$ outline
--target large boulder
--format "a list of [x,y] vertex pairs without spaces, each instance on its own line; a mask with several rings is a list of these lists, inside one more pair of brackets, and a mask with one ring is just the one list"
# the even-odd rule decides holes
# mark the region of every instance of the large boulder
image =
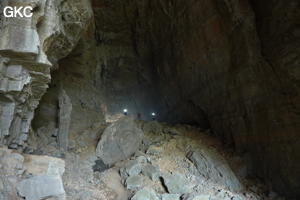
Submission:
[[119,161],[124,160],[128,158],[137,151],[142,140],[143,136],[143,131],[138,127],[133,119],[129,117],[123,117],[117,121],[106,128],[97,146],[96,154],[99,158],[103,160],[104,163],[108,165],[112,165]]
[[62,181],[61,177],[57,176],[42,175],[38,176],[35,176],[31,178],[22,180],[18,185],[17,188],[18,192],[20,196],[25,197],[26,200],[39,200],[48,198],[52,197],[61,200],[66,199],[64,198],[65,192]]
[[218,152],[213,149],[208,149],[202,148],[201,150],[194,152],[190,152],[188,155],[189,159],[193,162],[200,174],[206,178],[207,179],[209,179],[214,182],[224,186],[232,191],[238,192],[239,191],[243,190],[244,187],[232,170],[227,162]]
[[0,200],[17,200],[21,199],[32,200],[51,199],[53,198],[57,200],[65,200],[65,192],[62,180],[62,176],[65,170],[65,164],[64,160],[57,158],[46,156],[39,156],[35,155],[21,154],[16,151],[3,147],[5,148],[0,148]]
[[23,168],[24,164],[24,156],[11,150],[4,147],[5,148],[0,148],[0,199],[3,200],[19,200],[19,198],[17,194],[16,187],[17,182],[21,179],[21,175],[23,174],[24,170]]
[[65,161],[61,159],[47,156],[29,155],[24,155],[25,160],[24,161],[24,165],[25,177],[28,177],[18,183],[16,188],[19,195],[23,197],[27,200],[38,200],[52,198],[59,200],[65,200],[65,192],[63,184],[62,177],[65,171]]

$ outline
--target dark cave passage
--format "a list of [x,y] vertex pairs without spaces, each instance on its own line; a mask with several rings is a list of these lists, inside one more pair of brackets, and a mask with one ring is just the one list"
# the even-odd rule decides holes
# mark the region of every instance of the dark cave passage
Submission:
[[[216,169],[200,176],[217,177],[215,181],[227,185],[222,178],[229,178],[233,186],[239,187],[233,175],[245,171],[245,177],[256,177],[268,187],[262,193],[268,193],[273,190],[290,199],[299,198],[300,192],[299,94],[300,80],[299,72],[300,46],[300,3],[296,0],[263,2],[258,0],[162,0],[90,0],[43,1],[36,0],[39,9],[34,9],[32,19],[6,19],[0,14],[0,145],[21,153],[46,155],[63,158],[67,162],[65,180],[72,185],[75,181],[73,176],[76,170],[71,167],[73,162],[82,171],[95,168],[93,172],[86,172],[85,176],[95,176],[112,169],[120,164],[121,184],[133,185],[141,181],[132,170],[163,183],[155,189],[155,193],[168,193],[178,186],[169,185],[173,178],[181,180],[181,175],[154,177],[157,171],[154,165],[148,166],[150,161],[139,161],[139,155],[156,160],[158,154],[163,156],[164,163],[156,161],[157,166],[171,170],[170,165],[177,165],[168,159],[183,159],[181,164],[194,171]],[[228,162],[218,176],[218,162],[212,158],[216,155],[205,148],[205,144],[218,151],[223,148]],[[134,155],[128,163],[114,162],[105,163],[102,157],[103,149],[119,151],[115,156],[106,156],[112,160],[116,159],[125,160]],[[239,155],[246,164],[243,168],[233,169]],[[18,4],[18,0],[4,0],[0,5]],[[154,198],[151,191],[133,190],[135,195],[146,193]],[[141,155],[127,150],[138,144]],[[74,185],[66,190],[75,198]],[[193,200],[194,196],[180,195],[183,200]],[[233,168],[232,176],[227,177],[225,173],[228,168]],[[197,151],[197,145],[203,147],[203,155]],[[100,143],[105,139],[113,142],[109,145]],[[219,142],[211,142],[210,136],[216,137]],[[168,155],[173,149],[177,158]],[[125,136],[118,136],[119,130],[123,130]],[[140,131],[144,133],[146,140],[141,139]],[[10,150],[3,150],[3,154],[11,154]],[[98,157],[88,157],[96,152]],[[84,164],[80,161],[84,158],[88,161]],[[2,192],[0,176],[0,200]],[[176,148],[185,145],[186,149]]]

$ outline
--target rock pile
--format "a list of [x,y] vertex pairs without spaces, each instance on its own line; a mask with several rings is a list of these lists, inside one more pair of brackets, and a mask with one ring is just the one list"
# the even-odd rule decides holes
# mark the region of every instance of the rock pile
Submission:
[[[23,199],[30,200],[150,200],[285,200],[278,198],[273,192],[267,197],[259,185],[246,179],[236,173],[236,167],[231,155],[214,139],[194,127],[181,125],[173,127],[168,125],[155,122],[139,122],[125,116],[104,129],[96,150],[96,144],[94,140],[90,147],[77,151],[65,152],[65,162],[61,159],[45,156],[24,155],[5,148],[0,149],[0,200],[19,200]],[[114,146],[120,147],[115,150]],[[95,126],[98,131],[99,126]]]
[[65,162],[61,159],[45,156],[23,155],[13,151],[6,148],[0,148],[0,200],[19,200],[23,199],[30,200],[53,199],[61,200],[65,200],[65,192],[63,184],[62,178],[65,168]]
[[[247,186],[248,182],[243,177],[239,177],[232,169],[231,165],[227,161],[227,157],[219,152],[218,143],[195,128],[188,126],[184,126],[172,127],[168,125],[155,122],[142,122],[138,124],[145,133],[141,144],[135,143],[139,148],[131,158],[127,160],[123,159],[116,162],[113,168],[119,171],[124,186],[130,193],[130,199],[135,200],[219,200],[243,200],[250,199],[257,200],[265,198],[263,193],[250,191]],[[107,129],[109,130],[116,125],[112,125]],[[101,151],[108,151],[112,150],[108,148]],[[132,126],[132,122],[126,125]]]

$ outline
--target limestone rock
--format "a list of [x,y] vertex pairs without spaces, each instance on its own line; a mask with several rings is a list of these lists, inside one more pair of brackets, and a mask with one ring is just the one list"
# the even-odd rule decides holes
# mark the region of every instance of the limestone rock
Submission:
[[13,152],[14,151],[4,148],[0,148],[0,157],[1,175],[4,176],[11,176],[18,175],[19,173],[23,168],[25,158],[21,154]]
[[162,200],[180,200],[180,195],[178,194],[162,194]]
[[144,177],[139,175],[134,175],[136,176],[130,176],[130,177],[126,179],[126,185],[127,189],[131,190],[135,190],[140,189],[144,186],[145,186],[145,179]]
[[23,180],[18,184],[17,189],[19,194],[27,200],[41,200],[46,198],[53,197],[59,198],[59,200],[65,200],[64,195],[65,193],[63,185],[62,180],[60,177],[56,176],[41,175],[39,176],[35,176],[31,178]]
[[183,200],[210,200],[210,195],[200,194],[189,194],[191,195],[187,195],[183,197]]
[[[141,154],[142,155],[138,155],[138,157],[134,160],[136,160],[140,163],[142,164],[146,164],[148,162],[148,158],[144,155],[146,154],[140,152]],[[136,152],[135,156],[136,154],[136,157],[139,152]]]
[[24,170],[25,168],[27,174],[34,175],[42,175],[57,176],[62,177],[65,171],[65,161],[61,159],[48,156],[29,155],[25,154],[27,155],[24,155],[25,159],[24,164]]
[[65,169],[65,164],[64,160],[57,158],[47,156],[25,155],[24,168],[25,172],[28,176],[32,176],[32,177],[25,179],[18,183],[17,188],[18,194],[25,198],[29,200],[39,200],[45,198],[51,197],[56,198],[59,200],[65,200],[65,192],[63,184],[62,179]]
[[6,148],[0,148],[0,199],[3,200],[9,200],[14,199],[19,200],[19,198],[17,194],[16,187],[17,183],[21,180],[21,175],[23,174],[24,170],[23,168],[24,164],[24,158],[25,157],[20,154],[13,152],[13,151]]
[[137,151],[142,140],[143,134],[142,130],[138,128],[133,119],[129,117],[123,117],[117,121],[106,128],[97,146],[96,153],[97,156],[102,159],[104,163],[108,165],[112,165],[118,161],[124,160],[128,158],[132,155]]
[[[72,50],[79,39],[81,31],[85,28],[86,24],[91,18],[91,10],[89,10],[88,3],[81,2],[78,0],[69,0],[61,4],[61,0],[45,1],[47,0],[26,0],[21,3],[24,6],[33,5],[34,10],[32,18],[6,18],[1,14],[0,43],[0,89],[1,93],[0,108],[0,144],[6,144],[13,148],[23,148],[27,139],[32,119],[34,115],[34,111],[37,107],[42,96],[46,91],[51,78],[49,69],[57,65],[57,60],[67,55]],[[0,2],[2,7],[9,5],[20,5],[19,0],[4,0]],[[68,13],[69,18],[62,17]]]
[[58,143],[61,149],[65,150],[65,152],[68,148],[69,134],[69,129],[71,120],[72,104],[71,100],[70,99],[66,93],[65,90],[62,89],[59,96],[59,121],[58,126],[59,124],[58,135]]
[[144,175],[149,177],[152,181],[156,181],[158,180],[160,175],[160,171],[159,168],[150,164],[147,164],[142,167],[142,172]]
[[[249,152],[251,161],[249,166],[256,175],[263,178],[279,191],[298,199],[300,195],[299,188],[300,169],[299,164],[299,84],[299,0],[280,1],[240,0],[170,1],[137,0],[127,1],[121,0],[107,1],[56,0],[1,0],[1,7],[8,5],[35,5],[33,18],[5,18],[1,14],[0,27],[0,143],[10,145],[11,148],[23,148],[26,144],[34,113],[51,79],[50,71],[58,67],[70,68],[59,72],[63,75],[58,78],[71,85],[66,91],[74,104],[71,123],[74,129],[86,127],[99,117],[102,110],[108,115],[119,113],[123,106],[128,106],[131,115],[141,112],[143,118],[149,119],[149,112],[156,110],[160,119],[174,123],[191,123],[210,129],[226,143],[233,146],[238,152]],[[88,30],[91,43],[83,48],[80,41],[77,51],[58,65],[58,60],[67,56],[77,43],[83,32],[90,23],[96,27]],[[95,21],[89,23],[93,12]],[[73,63],[79,63],[75,69]],[[100,92],[102,95],[92,95]],[[81,58],[82,54],[89,55]]]
[[126,168],[120,168],[119,173],[123,180],[126,180],[129,176],[127,172],[126,173]]
[[137,192],[131,199],[132,200],[159,200],[159,198],[155,192],[155,191],[151,189],[150,189],[147,188],[143,189]]
[[104,182],[108,188],[112,190],[116,195],[116,197],[114,198],[108,199],[111,200],[128,200],[128,191],[124,187],[121,182],[121,178],[117,171],[111,170],[109,170],[105,173],[104,178]]
[[18,200],[20,199],[19,195],[26,198],[26,200],[38,200],[53,197],[58,198],[58,200],[64,200],[65,193],[62,181],[62,176],[64,172],[65,168],[65,162],[60,159],[47,156],[38,156],[22,154],[17,153],[12,150],[5,148],[0,148],[0,199],[7,200],[15,199]]
[[164,185],[167,187],[169,193],[176,194],[182,194],[191,192],[192,190],[193,185],[191,185],[189,181],[181,174],[176,173],[174,174],[163,174],[162,176]]
[[[102,53],[99,60],[104,69],[103,73],[108,110],[121,110],[120,106],[129,104],[133,113],[140,112],[144,115],[148,115],[151,104],[144,100],[145,96],[155,102],[162,120],[174,123],[189,123],[196,124],[206,129],[210,127],[217,136],[240,152],[250,152],[253,171],[260,177],[271,179],[272,185],[285,194],[296,194],[299,200],[300,169],[298,160],[300,151],[299,138],[299,79],[299,0],[279,1],[246,0],[242,1],[236,0],[178,1],[171,5],[163,1],[128,1],[123,9],[122,0],[117,0],[115,4],[94,3],[95,18],[98,29],[99,45]],[[139,25],[131,27],[137,20]],[[108,102],[122,102],[119,104],[112,104]]]
[[140,164],[137,160],[134,160],[130,161],[127,163],[125,168],[128,175],[131,176],[137,175],[140,174],[140,173],[142,169],[142,167],[141,162]]
[[200,174],[202,174],[205,178],[210,179],[216,183],[221,184],[228,188],[232,191],[241,191],[243,188],[243,186],[238,179],[231,169],[226,160],[214,150],[212,149],[202,149],[198,152],[192,152],[189,156],[189,157],[193,163],[194,163],[198,170]]

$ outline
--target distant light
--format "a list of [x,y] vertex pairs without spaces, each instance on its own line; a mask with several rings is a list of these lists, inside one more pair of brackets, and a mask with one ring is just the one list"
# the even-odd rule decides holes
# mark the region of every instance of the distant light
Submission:
[[123,109],[123,112],[126,113],[129,111],[127,109]]
[[154,112],[150,114],[153,116],[157,116],[156,115]]

